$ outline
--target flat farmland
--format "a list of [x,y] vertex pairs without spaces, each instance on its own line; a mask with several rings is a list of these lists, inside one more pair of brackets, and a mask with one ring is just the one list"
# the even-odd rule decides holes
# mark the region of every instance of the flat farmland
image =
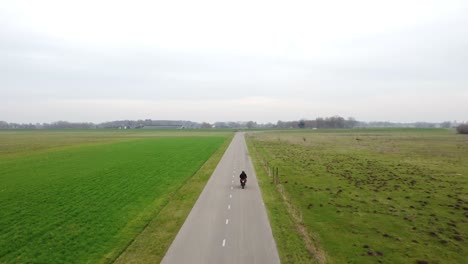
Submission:
[[1,131],[0,139],[0,263],[57,263],[112,262],[130,245],[133,240],[170,201],[180,188],[188,182],[214,153],[219,152],[231,136],[231,132],[210,133],[206,132],[186,132],[166,131],[162,132],[76,131]]
[[[251,133],[247,139],[254,161],[275,237],[283,263],[465,263],[468,252],[468,137],[456,134],[453,130],[437,129],[358,129],[354,130],[330,130]],[[277,182],[273,181],[278,169]]]

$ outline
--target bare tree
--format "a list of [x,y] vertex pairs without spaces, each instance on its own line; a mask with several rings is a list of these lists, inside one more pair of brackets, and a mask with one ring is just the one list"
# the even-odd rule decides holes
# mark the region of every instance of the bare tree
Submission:
[[468,124],[462,124],[457,127],[457,132],[460,134],[468,134]]
[[202,122],[204,123],[201,123],[200,128],[207,129],[211,129],[212,127],[212,125],[206,122]]
[[257,123],[253,121],[248,121],[246,125],[247,127],[247,128],[251,129],[257,127]]
[[452,125],[450,121],[444,121],[446,122],[442,122],[440,125],[441,128],[450,128]]

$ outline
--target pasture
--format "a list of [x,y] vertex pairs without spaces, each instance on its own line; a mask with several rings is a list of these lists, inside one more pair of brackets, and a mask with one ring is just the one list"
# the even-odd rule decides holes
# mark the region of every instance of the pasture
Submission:
[[[166,206],[178,192],[214,153],[227,146],[226,142],[232,133],[228,131],[212,133],[208,132],[154,131],[135,132],[123,131],[0,131],[0,263],[80,263],[113,262]],[[169,244],[178,230],[174,230],[162,244]],[[209,174],[215,167],[210,166],[205,174]],[[166,218],[171,219],[171,212],[166,212]]]
[[[458,135],[453,130],[435,129],[356,129],[352,130],[283,131],[279,132],[251,133],[248,138],[248,143],[255,165],[275,237],[283,263],[464,263],[468,252],[468,136]],[[277,183],[273,181],[278,169]]]

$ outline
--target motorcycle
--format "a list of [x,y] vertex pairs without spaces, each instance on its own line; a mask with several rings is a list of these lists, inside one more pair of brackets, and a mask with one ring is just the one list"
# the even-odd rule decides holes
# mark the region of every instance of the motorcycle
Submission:
[[241,179],[241,184],[243,190],[244,188],[246,183],[246,179]]

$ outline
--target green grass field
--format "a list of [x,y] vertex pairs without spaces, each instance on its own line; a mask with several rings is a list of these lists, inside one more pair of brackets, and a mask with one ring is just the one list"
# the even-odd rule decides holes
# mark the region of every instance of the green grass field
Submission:
[[[309,262],[328,263],[464,263],[468,252],[468,137],[450,130],[436,129],[361,129],[363,130],[270,132],[250,134],[248,142],[254,160],[263,194],[283,263],[305,263]],[[275,169],[279,170],[278,185],[272,184]]]
[[113,262],[160,212],[180,189],[227,140],[232,133],[178,132],[61,131],[1,131],[0,139],[0,263],[60,263]]

